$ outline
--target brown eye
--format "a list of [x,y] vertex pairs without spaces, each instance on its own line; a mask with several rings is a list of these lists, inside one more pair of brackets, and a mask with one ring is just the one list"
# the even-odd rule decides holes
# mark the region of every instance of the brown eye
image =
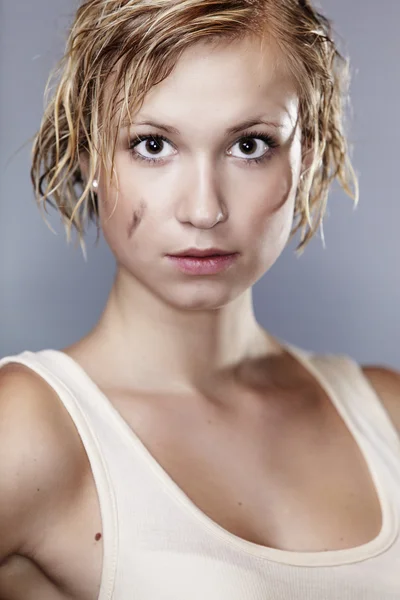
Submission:
[[130,149],[134,158],[137,158],[150,161],[161,160],[170,156],[174,153],[171,143],[167,139],[162,136],[156,135],[141,135],[132,140],[130,144]]
[[251,154],[257,149],[257,145],[255,139],[253,138],[244,138],[239,144],[240,150],[246,154]]
[[[253,160],[259,159],[269,153],[269,149],[270,147],[266,140],[254,137],[247,136],[249,137],[243,137],[240,141],[236,142],[230,151],[229,154],[236,158],[255,159]],[[233,153],[232,149],[238,147],[239,151],[242,155],[235,153]]]
[[162,148],[164,143],[163,140],[156,140],[152,138],[145,141],[145,150],[152,154],[155,154],[159,152]]

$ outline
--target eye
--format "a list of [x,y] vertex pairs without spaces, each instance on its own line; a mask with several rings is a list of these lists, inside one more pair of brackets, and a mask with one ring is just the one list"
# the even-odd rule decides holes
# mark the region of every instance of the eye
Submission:
[[[278,147],[278,142],[268,134],[256,132],[250,132],[238,140],[227,153],[248,163],[256,164],[268,159],[273,156],[274,149]],[[170,141],[162,135],[158,134],[146,135],[138,135],[130,141],[129,149],[134,159],[154,164],[163,164],[165,159],[175,154],[176,152]],[[244,153],[241,155],[234,154],[232,150],[235,146],[239,146],[239,152]]]
[[165,137],[158,134],[156,135],[137,135],[130,143],[130,149],[134,157],[140,159],[152,162],[166,158],[175,153],[171,152],[172,146]]
[[[256,133],[244,136],[234,144],[228,152],[228,154],[233,156],[236,158],[242,158],[249,161],[257,161],[263,158],[266,158],[278,144],[272,137],[266,134]],[[238,146],[239,154],[234,153],[232,149]]]

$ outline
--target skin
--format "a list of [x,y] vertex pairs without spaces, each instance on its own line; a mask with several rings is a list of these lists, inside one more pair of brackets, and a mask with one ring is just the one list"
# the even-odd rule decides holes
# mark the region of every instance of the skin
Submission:
[[[374,539],[381,527],[381,513],[370,475],[355,442],[321,385],[256,322],[252,306],[252,286],[275,263],[286,245],[292,225],[295,195],[301,172],[309,166],[302,150],[297,97],[289,79],[276,66],[273,51],[261,53],[258,42],[249,39],[213,49],[200,44],[186,51],[169,78],[151,90],[135,120],[155,120],[176,128],[180,134],[169,135],[163,164],[149,164],[133,159],[128,140],[135,134],[162,133],[157,129],[142,125],[121,132],[115,161],[121,191],[115,208],[116,191],[99,172],[99,205],[103,233],[117,261],[117,274],[101,319],[88,335],[63,351],[73,357],[107,396],[163,468],[200,509],[223,528],[245,539],[270,547],[301,551],[351,548]],[[11,599],[92,600],[98,597],[102,565],[102,524],[93,476],[77,431],[52,389],[22,365],[8,365],[2,370],[3,388],[15,394],[16,382],[20,385],[20,414],[14,409],[16,427],[7,427],[10,449],[25,441],[29,472],[38,473],[23,498],[38,497],[34,506],[36,519],[23,521],[24,543],[0,569],[0,594]],[[177,271],[164,255],[193,246],[201,248],[214,246],[241,253],[229,270],[212,276],[187,276]],[[265,163],[247,164],[237,139],[249,130],[228,136],[224,130],[256,115],[278,126],[259,124],[256,131],[275,136],[278,148]],[[390,370],[372,367],[363,369],[400,430],[400,377]],[[257,143],[254,155],[267,150],[262,142]],[[148,155],[142,143],[139,150]]]
[[[115,166],[120,187],[117,205],[115,184],[111,188],[104,173],[100,173],[98,192],[101,224],[104,236],[117,261],[117,275],[104,312],[99,322],[84,343],[93,346],[99,337],[106,342],[108,356],[114,356],[119,379],[125,385],[147,387],[149,381],[162,381],[162,389],[198,389],[206,381],[217,380],[221,371],[260,353],[275,350],[276,344],[256,322],[252,304],[252,285],[270,269],[285,247],[292,227],[295,196],[301,173],[308,165],[302,161],[301,131],[298,125],[298,99],[290,78],[275,66],[276,57],[272,51],[261,53],[259,40],[247,38],[234,44],[219,44],[211,53],[209,45],[201,43],[186,50],[172,74],[150,91],[134,121],[154,121],[176,128],[179,133],[169,134],[155,127],[136,125],[121,131],[115,158]],[[188,276],[178,271],[165,256],[189,247],[205,248],[214,247],[241,253],[237,262],[226,271],[212,276]],[[136,135],[163,134],[170,140],[158,149],[157,164],[134,159],[128,143]],[[247,155],[240,140],[254,130],[273,137],[278,148],[271,148],[261,140],[254,139]],[[225,131],[249,119],[267,121],[233,134]],[[145,157],[153,157],[145,141],[133,150]],[[268,158],[259,164],[245,161],[262,155]]]

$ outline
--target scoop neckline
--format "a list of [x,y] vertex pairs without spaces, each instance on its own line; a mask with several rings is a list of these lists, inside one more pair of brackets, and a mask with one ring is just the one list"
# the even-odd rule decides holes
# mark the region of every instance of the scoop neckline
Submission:
[[163,487],[175,501],[179,502],[194,518],[213,535],[228,544],[257,558],[288,565],[309,567],[320,566],[336,566],[359,562],[381,554],[393,544],[398,534],[399,519],[393,503],[388,496],[387,485],[382,481],[383,477],[375,468],[374,461],[369,448],[346,415],[345,407],[338,399],[329,382],[321,374],[308,357],[311,353],[275,337],[274,339],[296,360],[315,378],[338,412],[364,459],[380,506],[382,523],[380,531],[375,538],[363,544],[354,547],[336,550],[318,551],[305,551],[285,550],[266,546],[244,539],[221,526],[198,507],[153,456],[139,437],[80,364],[62,350],[48,349],[41,351],[59,358],[72,367],[88,389],[101,398],[111,417],[125,438],[138,451],[156,476],[163,483]]

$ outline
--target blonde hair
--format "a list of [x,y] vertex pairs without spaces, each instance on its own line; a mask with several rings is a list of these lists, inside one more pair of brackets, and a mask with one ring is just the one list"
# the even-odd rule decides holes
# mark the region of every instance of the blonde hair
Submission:
[[[65,55],[50,76],[46,89],[48,94],[52,80],[56,80],[55,90],[47,105],[40,128],[34,139],[31,176],[38,206],[53,205],[52,196],[66,226],[68,242],[74,225],[85,255],[84,237],[86,220],[95,221],[99,235],[98,199],[92,187],[101,160],[111,181],[114,173],[115,146],[122,121],[132,109],[137,110],[150,89],[169,75],[183,51],[198,41],[226,40],[231,41],[251,34],[265,39],[266,32],[277,45],[288,65],[297,87],[299,99],[299,116],[305,148],[313,148],[314,154],[313,163],[298,187],[291,238],[301,228],[301,240],[296,250],[301,253],[323,222],[330,185],[335,178],[357,206],[358,198],[358,183],[350,159],[343,125],[344,107],[348,99],[349,63],[339,52],[333,39],[331,22],[315,10],[307,0],[86,0],[77,11],[67,42]],[[115,77],[110,98],[106,102],[104,95],[105,82],[111,74]],[[88,158],[88,172],[84,182],[79,162],[85,154]]]

